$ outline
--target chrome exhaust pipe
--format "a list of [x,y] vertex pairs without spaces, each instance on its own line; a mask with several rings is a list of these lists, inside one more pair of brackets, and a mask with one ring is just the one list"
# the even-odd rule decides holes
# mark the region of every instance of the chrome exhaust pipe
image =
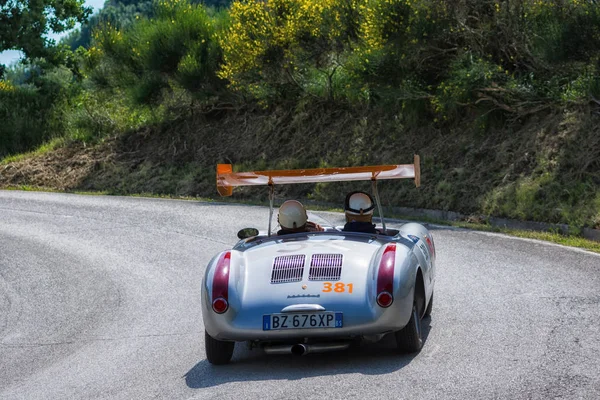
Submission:
[[350,348],[350,342],[343,342],[339,343],[319,343],[308,345],[306,345],[306,352],[303,354],[314,353],[318,353],[336,351],[344,350]]
[[307,354],[309,349],[306,345],[302,344],[296,344],[291,347],[291,353],[294,355],[301,356]]
[[345,342],[337,343],[334,342],[330,343],[304,344],[300,343],[292,345],[268,345],[264,347],[264,351],[268,354],[291,354],[299,356],[311,353],[317,353],[344,350],[350,347],[350,342]]
[[292,345],[268,345],[264,347],[264,349],[265,353],[270,354],[279,355],[290,354],[292,353],[291,348],[292,350]]

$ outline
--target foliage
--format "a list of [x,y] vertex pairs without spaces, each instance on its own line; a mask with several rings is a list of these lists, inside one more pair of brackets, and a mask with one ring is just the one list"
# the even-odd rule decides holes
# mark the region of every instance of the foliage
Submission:
[[529,177],[520,179],[504,187],[497,189],[488,195],[484,203],[483,211],[490,215],[506,216],[515,219],[554,222],[567,222],[575,228],[580,228],[591,222],[598,211],[597,204],[595,205],[589,201],[596,195],[597,187],[591,183],[571,181],[566,181],[549,173],[545,173],[538,177]]
[[450,121],[472,108],[478,108],[483,113],[495,110],[514,118],[540,111],[540,103],[579,101],[590,97],[598,87],[597,58],[593,52],[600,44],[600,9],[593,1],[489,0],[444,1],[440,0],[272,0],[268,1],[245,0],[234,2],[231,9],[231,27],[221,40],[225,60],[219,75],[229,80],[232,89],[247,93],[260,100],[275,104],[279,101],[317,98],[400,107],[407,113],[416,108],[421,117]]
[[125,94],[117,90],[109,93],[100,91],[84,91],[74,98],[72,111],[67,115],[66,124],[66,133],[69,139],[87,142],[92,142],[141,128],[155,123],[164,119],[160,109],[156,110],[144,106],[132,107],[129,103]]
[[15,85],[9,81],[0,81],[0,118],[3,122],[0,126],[0,156],[31,150],[46,140],[61,135],[65,130],[65,115],[68,110],[68,100],[77,93],[78,89],[77,85],[73,85],[73,76],[70,70],[64,67],[55,68],[48,72],[44,72],[38,67],[34,65],[29,67],[27,83]]
[[[87,22],[60,41],[67,44],[73,51],[82,46],[88,49],[92,41],[92,33],[109,22],[114,26],[124,30],[141,17],[148,18],[154,18],[155,14],[154,0],[120,0],[110,1],[105,2],[104,7],[89,18]],[[219,9],[227,8],[230,4],[232,0],[193,0],[189,3],[193,5],[202,4],[208,7],[213,7]]]
[[335,98],[334,79],[337,72],[344,69],[345,52],[358,34],[356,1],[334,0],[317,1],[313,0],[269,0],[264,2],[260,1],[237,1],[233,3],[230,13],[231,23],[229,29],[221,38],[225,62],[220,72],[221,77],[229,80],[233,88],[246,91],[260,99],[294,97],[301,93],[315,94],[313,89],[323,88],[329,99]]
[[26,58],[47,57],[52,55],[51,48],[55,43],[45,36],[50,32],[60,33],[73,28],[75,24],[84,22],[90,13],[90,8],[83,6],[85,0],[43,0],[37,1],[15,0],[5,0],[0,3],[0,52],[12,49],[24,51]]
[[81,46],[88,49],[92,41],[92,32],[109,23],[114,27],[125,29],[141,17],[154,18],[154,8],[152,0],[146,0],[144,1],[122,2],[107,2],[103,8],[89,18],[87,22],[64,38],[61,42],[69,46],[72,50],[76,50]]
[[156,4],[154,19],[139,18],[137,23],[126,29],[120,29],[108,23],[94,34],[95,44],[87,53],[87,65],[95,82],[110,87],[128,88],[138,103],[157,103],[162,97],[164,91],[174,91],[178,85],[201,99],[211,98],[222,84],[215,73],[220,60],[220,48],[215,40],[219,22],[218,18],[210,18],[204,8],[178,0],[166,0]]
[[197,2],[199,2],[209,7],[225,8],[230,6],[232,0],[201,0]]

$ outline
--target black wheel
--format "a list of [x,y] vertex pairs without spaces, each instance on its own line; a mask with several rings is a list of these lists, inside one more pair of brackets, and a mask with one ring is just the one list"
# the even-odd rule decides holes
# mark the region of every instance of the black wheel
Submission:
[[232,357],[235,345],[235,342],[223,341],[218,340],[213,338],[205,331],[205,346],[206,356],[208,360],[211,364],[218,365],[228,364]]
[[418,352],[422,349],[423,345],[421,321],[416,302],[413,305],[411,318],[406,326],[402,330],[395,332],[395,337],[397,346],[400,351],[408,353],[413,353]]
[[428,317],[430,316],[432,311],[433,297],[433,292],[430,299],[430,301],[424,315],[424,317]]

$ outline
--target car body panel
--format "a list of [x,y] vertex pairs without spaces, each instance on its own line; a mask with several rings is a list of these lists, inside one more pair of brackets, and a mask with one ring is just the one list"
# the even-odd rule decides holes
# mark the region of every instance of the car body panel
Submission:
[[[290,340],[298,338],[347,338],[386,333],[402,329],[410,319],[416,283],[419,271],[423,279],[425,298],[424,310],[431,297],[435,280],[435,250],[431,233],[423,226],[413,222],[401,226],[397,232],[392,230],[386,235],[342,232],[338,229],[328,228],[326,232],[303,233],[281,236],[259,236],[242,240],[231,249],[228,298],[229,308],[224,314],[217,314],[212,309],[212,285],[216,264],[221,254],[216,255],[207,267],[202,287],[202,310],[206,332],[216,339],[236,341],[267,341]],[[285,308],[299,310],[321,309],[343,313],[343,327],[276,330],[263,330],[263,316],[282,312]],[[376,303],[378,270],[384,249],[393,242],[396,246],[393,282],[393,304],[386,309]],[[310,265],[314,255],[341,255],[342,261],[339,279],[309,280]],[[272,283],[277,257],[304,257],[293,282]],[[337,284],[344,284],[338,287],[339,291],[331,290]],[[292,258],[282,258],[283,262]]]

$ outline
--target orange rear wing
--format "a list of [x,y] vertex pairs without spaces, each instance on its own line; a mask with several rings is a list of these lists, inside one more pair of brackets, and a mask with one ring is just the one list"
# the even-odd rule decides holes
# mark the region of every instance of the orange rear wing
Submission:
[[370,181],[411,178],[415,181],[415,186],[420,187],[420,156],[414,155],[414,164],[355,167],[322,168],[287,170],[254,171],[250,172],[233,172],[232,164],[218,164],[216,177],[218,193],[222,196],[231,196],[234,187],[243,186],[270,185],[305,183],[334,182],[349,181]]

